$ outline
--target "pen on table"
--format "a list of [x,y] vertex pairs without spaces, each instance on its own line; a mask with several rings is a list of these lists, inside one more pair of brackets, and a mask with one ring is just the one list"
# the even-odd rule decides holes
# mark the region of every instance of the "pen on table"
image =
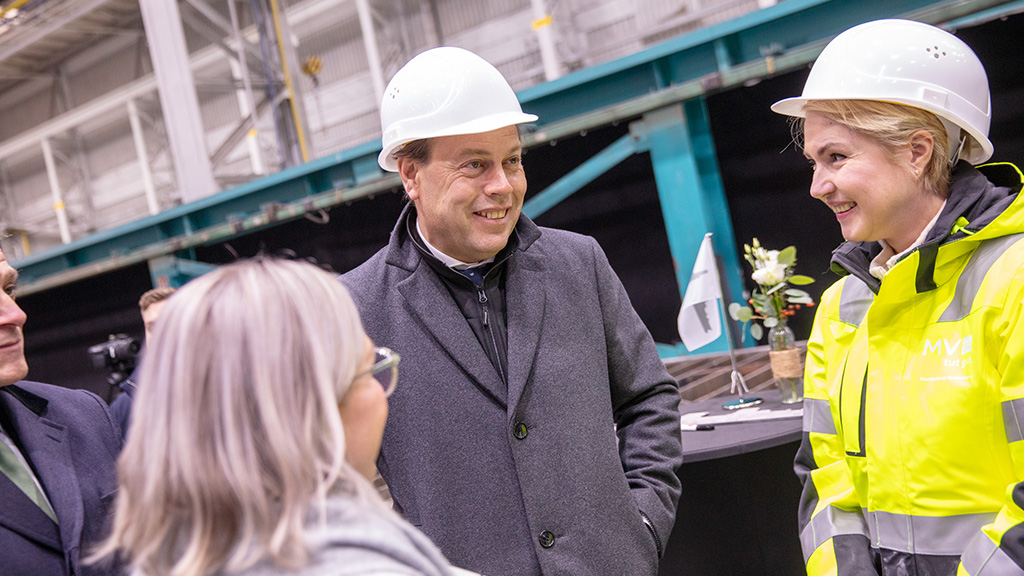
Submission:
[[712,424],[681,424],[681,430],[686,431],[707,431],[714,430],[715,426]]

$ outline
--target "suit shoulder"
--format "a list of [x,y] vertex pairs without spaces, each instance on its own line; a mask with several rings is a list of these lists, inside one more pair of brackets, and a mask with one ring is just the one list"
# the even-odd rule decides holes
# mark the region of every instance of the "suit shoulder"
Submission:
[[97,395],[87,390],[65,388],[60,386],[28,381],[22,381],[12,386],[20,389],[46,401],[46,417],[54,421],[69,424],[92,423],[98,425],[89,427],[99,429],[105,428],[98,423],[106,423],[112,427],[112,421],[106,403]]
[[562,229],[543,227],[538,227],[541,233],[538,242],[550,242],[569,243],[582,246],[596,241],[593,237],[575,232]]
[[339,276],[339,280],[351,293],[358,304],[361,296],[367,291],[381,282],[386,271],[385,261],[387,247],[385,247],[358,266]]
[[535,248],[547,258],[569,256],[577,260],[589,253],[593,253],[595,249],[600,250],[599,244],[593,237],[569,231],[552,228],[540,227],[541,235],[530,248],[530,250]]
[[21,381],[13,385],[50,402],[84,403],[89,404],[102,403],[102,400],[95,394],[83,389],[73,389],[44,383],[29,381]]

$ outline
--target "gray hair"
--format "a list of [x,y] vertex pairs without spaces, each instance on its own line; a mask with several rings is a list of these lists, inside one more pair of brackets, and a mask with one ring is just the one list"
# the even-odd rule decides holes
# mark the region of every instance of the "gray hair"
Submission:
[[266,557],[283,567],[300,567],[308,561],[303,519],[329,493],[346,492],[354,498],[377,498],[372,486],[345,462],[345,438],[338,405],[349,389],[365,351],[365,334],[352,298],[336,277],[305,262],[266,259],[229,264],[190,282],[169,299],[142,365],[139,392],[134,404],[136,428],[119,459],[119,491],[111,535],[89,560],[120,554],[141,574],[201,574],[242,569]]

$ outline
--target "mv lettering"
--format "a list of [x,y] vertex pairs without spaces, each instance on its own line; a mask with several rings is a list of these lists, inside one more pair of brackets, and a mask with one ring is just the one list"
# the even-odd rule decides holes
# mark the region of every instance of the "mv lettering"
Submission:
[[935,341],[928,339],[925,340],[924,349],[922,355],[931,355],[944,356],[943,361],[944,366],[949,367],[965,367],[971,364],[972,358],[965,356],[972,351],[972,335],[956,339],[941,338]]

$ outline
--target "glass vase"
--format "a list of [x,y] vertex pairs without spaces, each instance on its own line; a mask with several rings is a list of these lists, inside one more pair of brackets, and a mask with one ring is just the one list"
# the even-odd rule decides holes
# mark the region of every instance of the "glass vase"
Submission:
[[791,404],[801,401],[803,397],[803,371],[800,350],[794,345],[795,339],[792,329],[788,327],[785,320],[780,320],[778,324],[768,330],[769,354],[772,374],[780,395],[780,399],[783,404]]

